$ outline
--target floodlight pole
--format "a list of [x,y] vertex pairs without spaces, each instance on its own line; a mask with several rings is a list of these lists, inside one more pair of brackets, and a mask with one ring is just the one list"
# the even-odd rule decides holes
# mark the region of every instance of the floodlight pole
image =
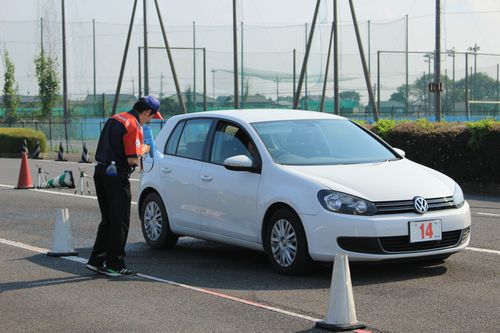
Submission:
[[379,121],[379,112],[374,100],[374,96],[372,88],[370,76],[369,75],[366,61],[363,48],[360,34],[355,12],[354,6],[352,0],[349,0],[349,4],[350,6],[353,23],[355,30],[361,60],[365,78],[367,88],[369,95],[369,100],[372,107],[373,116],[375,121]]
[[177,94],[179,103],[181,110],[183,113],[187,113],[186,109],[181,92],[176,72],[175,67],[166,34],[159,6],[157,0],[155,0],[155,5],[156,7],[159,20],[164,41],[167,52],[169,62],[171,69],[174,82],[176,89]]
[[149,95],[149,72],[148,67],[149,69],[148,62],[148,48],[147,27],[147,0],[143,0],[143,19],[144,41],[144,95]]
[[68,118],[68,102],[67,79],[67,74],[66,51],[66,43],[65,20],[65,1],[61,0],[62,16],[62,40],[63,62],[63,111],[65,127],[66,151],[69,151],[68,140],[67,125],[66,125]]
[[334,10],[333,14],[334,34],[334,44],[333,48],[334,54],[334,114],[340,115],[340,109],[339,104],[340,100],[339,95],[339,78],[338,71],[339,73],[338,66],[338,19],[337,4],[337,0],[333,1]]
[[435,50],[434,55],[435,59],[434,63],[435,67],[434,76],[435,98],[435,119],[438,123],[442,120],[441,107],[441,91],[440,87],[441,79],[441,43],[440,39],[441,35],[440,7],[440,0],[436,0],[436,20],[435,35],[436,33],[435,42]]
[[130,22],[129,27],[126,43],[124,52],[120,71],[119,78],[115,95],[113,103],[112,114],[113,116],[116,112],[116,110],[122,83],[125,65],[127,57],[128,50],[130,42],[131,34],[135,15],[137,4],[137,0],[134,0],[134,3]]
[[318,12],[319,10],[320,0],[317,0],[310,31],[305,54],[300,74],[296,93],[295,94],[293,104],[293,109],[298,109],[298,106],[300,98],[305,73],[308,61],[310,50],[312,43]]
[[238,58],[237,35],[237,28],[236,5],[236,0],[233,0],[233,58],[234,68],[233,72],[234,80],[234,106],[235,110],[240,108],[239,101],[238,77]]
[[93,109],[94,115],[95,117],[96,105],[96,53],[95,34],[95,19],[92,20],[93,26]]

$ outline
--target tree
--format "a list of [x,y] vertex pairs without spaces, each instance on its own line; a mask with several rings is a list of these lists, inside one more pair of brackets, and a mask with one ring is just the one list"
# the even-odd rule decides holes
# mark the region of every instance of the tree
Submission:
[[5,71],[4,78],[3,99],[5,111],[5,121],[10,124],[14,123],[17,119],[17,115],[16,110],[20,103],[20,98],[18,94],[17,95],[18,87],[15,81],[15,66],[9,56],[8,52],[4,47],[3,54],[3,59]]
[[356,91],[351,90],[347,90],[339,93],[339,98],[345,100],[351,100],[355,102],[357,106],[359,104],[361,98],[361,95]]
[[39,89],[39,97],[41,101],[42,109],[42,117],[45,118],[50,117],[51,113],[51,109],[55,106],[59,98],[60,81],[57,68],[58,66],[56,58],[51,57],[47,55],[42,51],[34,60]]
[[181,113],[180,105],[179,105],[178,101],[173,98],[169,97],[164,98],[160,99],[160,111],[163,117],[166,118],[176,115]]

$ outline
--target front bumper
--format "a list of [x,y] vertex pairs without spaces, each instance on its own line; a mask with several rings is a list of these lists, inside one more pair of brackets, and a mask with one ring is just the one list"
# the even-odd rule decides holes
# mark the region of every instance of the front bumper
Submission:
[[[336,253],[346,253],[351,261],[379,261],[451,254],[463,250],[468,246],[470,239],[470,232],[471,218],[469,205],[466,201],[461,208],[435,211],[429,212],[423,215],[412,213],[365,216],[338,214],[324,210],[316,215],[300,215],[302,220],[308,241],[309,251],[312,259],[320,261],[332,261]],[[409,235],[408,222],[413,221],[423,221],[436,219],[442,220],[442,231],[443,239],[439,241],[425,242],[413,244],[409,244]]]

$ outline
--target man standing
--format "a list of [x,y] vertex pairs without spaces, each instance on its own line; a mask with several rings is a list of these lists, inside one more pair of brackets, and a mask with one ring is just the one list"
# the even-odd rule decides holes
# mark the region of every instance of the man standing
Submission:
[[131,195],[129,177],[139,163],[141,156],[149,151],[149,146],[143,144],[143,136],[142,125],[154,118],[163,119],[159,113],[160,103],[154,96],[146,96],[140,98],[134,105],[131,111],[117,114],[108,119],[101,133],[99,140],[95,157],[97,164],[95,168],[94,179],[99,206],[102,215],[92,253],[86,267],[95,272],[104,273],[109,276],[133,275],[138,273],[127,268],[124,261],[126,244],[130,221]]

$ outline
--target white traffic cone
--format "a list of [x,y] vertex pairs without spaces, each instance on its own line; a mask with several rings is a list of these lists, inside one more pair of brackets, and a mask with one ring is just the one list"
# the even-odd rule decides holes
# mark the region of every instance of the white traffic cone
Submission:
[[344,331],[367,327],[364,323],[357,321],[353,295],[348,258],[346,254],[337,254],[335,258],[332,276],[329,305],[326,319],[327,320],[315,323],[317,327],[333,331]]
[[47,253],[47,255],[56,257],[63,256],[76,256],[77,254],[72,245],[72,232],[68,209],[64,208],[65,209],[59,209],[56,215],[55,227],[54,229],[52,250]]

